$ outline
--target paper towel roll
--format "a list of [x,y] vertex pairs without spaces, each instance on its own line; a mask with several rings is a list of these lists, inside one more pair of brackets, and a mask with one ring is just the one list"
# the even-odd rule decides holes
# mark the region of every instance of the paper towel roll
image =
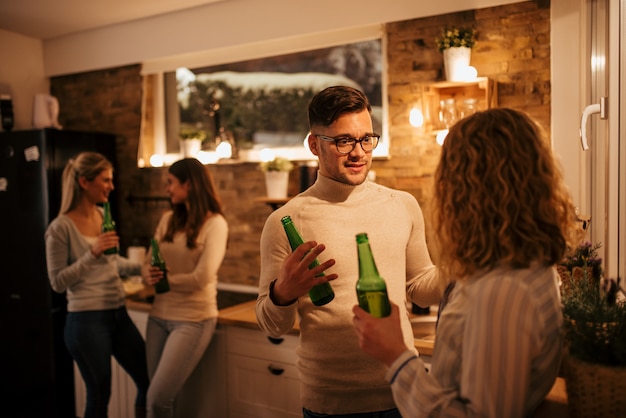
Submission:
[[143,263],[146,252],[146,248],[139,246],[129,246],[127,252],[127,258],[132,261],[140,263]]

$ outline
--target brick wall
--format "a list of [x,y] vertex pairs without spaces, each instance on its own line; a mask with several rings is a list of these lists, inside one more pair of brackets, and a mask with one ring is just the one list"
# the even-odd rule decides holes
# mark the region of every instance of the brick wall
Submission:
[[[422,97],[422,83],[443,80],[443,59],[435,44],[435,40],[444,26],[474,26],[477,31],[477,42],[472,51],[471,65],[477,68],[479,76],[489,77],[496,82],[499,106],[516,108],[527,112],[542,124],[549,133],[550,125],[550,16],[549,1],[528,1],[504,6],[467,11],[425,18],[390,23],[386,25],[388,61],[389,129],[391,140],[391,160],[374,164],[378,181],[383,184],[408,191],[414,195],[421,204],[427,218],[429,214],[428,202],[432,192],[432,176],[439,159],[439,148],[433,136],[411,126],[408,120],[409,111]],[[427,236],[431,235],[427,223]]]
[[[373,165],[379,183],[411,192],[421,204],[428,220],[428,205],[432,190],[432,176],[439,158],[439,147],[432,136],[408,124],[408,112],[421,99],[422,83],[442,80],[443,61],[434,41],[442,27],[454,25],[476,26],[478,34],[477,44],[472,51],[471,64],[477,68],[479,75],[493,78],[497,84],[498,104],[527,111],[549,130],[550,116],[550,17],[549,2],[541,0],[386,24],[388,43],[388,112],[391,159],[383,161],[375,161]],[[162,212],[170,207],[166,201],[142,199],[153,196],[164,196],[166,168],[137,168],[136,160],[140,125],[141,87],[140,65],[131,66],[51,78],[51,93],[59,98],[61,109],[60,122],[67,129],[107,131],[117,134],[118,171],[115,179],[121,216],[118,220],[123,250],[132,244],[146,245]],[[258,242],[263,224],[272,208],[256,200],[265,194],[264,176],[252,162],[209,166],[224,203],[230,230],[229,244],[225,261],[220,271],[220,281],[257,286],[258,282],[259,262]],[[299,190],[298,170],[294,169],[290,178],[289,194],[293,195]]]

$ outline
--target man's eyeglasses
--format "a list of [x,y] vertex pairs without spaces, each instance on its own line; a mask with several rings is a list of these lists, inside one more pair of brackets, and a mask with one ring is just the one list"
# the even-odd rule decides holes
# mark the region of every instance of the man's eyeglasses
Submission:
[[348,154],[353,151],[357,143],[359,143],[365,152],[371,152],[376,148],[379,142],[380,135],[373,133],[375,134],[368,134],[361,138],[341,137],[338,138],[314,134],[318,138],[325,141],[334,142],[339,153],[344,154]]

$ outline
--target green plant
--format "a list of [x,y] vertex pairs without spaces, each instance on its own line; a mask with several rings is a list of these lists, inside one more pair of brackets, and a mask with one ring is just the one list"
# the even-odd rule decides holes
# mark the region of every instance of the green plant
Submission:
[[459,28],[444,28],[441,32],[440,36],[436,39],[437,46],[440,52],[452,47],[466,47],[471,48],[475,45],[476,39],[476,32],[474,28],[467,28],[461,27]]
[[590,242],[583,242],[572,251],[566,255],[564,259],[561,263],[561,266],[565,267],[571,275],[575,267],[586,268],[592,268],[592,276],[598,280],[602,275],[602,259],[598,257],[597,249],[601,247],[600,243],[593,244]]
[[289,160],[285,158],[281,157],[275,157],[273,160],[261,162],[260,165],[260,169],[265,172],[270,171],[291,171],[293,168],[293,163]]
[[206,138],[206,133],[204,130],[192,128],[184,127],[182,128],[181,128],[179,132],[179,136],[181,140],[186,140],[197,139],[203,142]]
[[[570,355],[585,362],[610,366],[626,367],[626,302],[615,302],[615,293],[619,281],[603,279],[601,275],[601,268],[596,267],[599,261],[596,251],[600,244],[584,243],[575,249],[571,255],[567,256],[562,264],[566,269],[561,271],[563,281],[562,290],[562,301],[566,346]],[[613,290],[606,291],[607,287]]]
[[306,110],[310,101],[317,92],[312,88],[273,88],[268,90],[243,88],[230,86],[226,82],[218,80],[205,82],[195,81],[189,84],[189,107],[182,107],[179,102],[179,108],[182,123],[194,123],[194,121],[204,121],[208,124],[209,105],[215,97],[219,97],[220,106],[219,110],[220,124],[225,130],[233,132],[240,148],[245,148],[253,145],[253,136],[255,132],[263,131],[276,132],[298,132],[304,137],[309,128]]

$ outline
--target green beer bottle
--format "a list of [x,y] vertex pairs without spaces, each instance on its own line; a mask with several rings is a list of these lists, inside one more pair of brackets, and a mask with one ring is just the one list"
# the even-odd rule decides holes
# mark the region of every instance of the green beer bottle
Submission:
[[155,285],[155,292],[158,294],[164,293],[169,291],[170,289],[169,283],[167,277],[167,273],[166,264],[160,252],[158,244],[156,239],[152,238],[151,241],[151,258],[150,265],[152,266],[159,267],[163,273],[163,277]]
[[[116,231],[116,227],[111,214],[110,203],[107,201],[103,203],[104,214],[103,215],[102,232]],[[118,250],[117,246],[106,249],[103,253],[107,255],[113,254],[117,254]]]
[[[333,300],[335,295],[330,283],[326,282],[312,287],[309,291],[309,296],[313,304],[317,306],[321,306],[326,304]],[[283,226],[292,250],[294,250],[304,242],[301,236],[292,221],[291,216],[284,216],[281,220]],[[316,259],[310,264],[309,269],[313,268],[319,265],[319,261]],[[324,276],[323,272],[317,277]]]
[[380,318],[388,316],[391,311],[391,306],[389,300],[385,281],[379,274],[373,257],[368,238],[367,233],[361,233],[356,235],[359,267],[359,278],[356,285],[356,289],[359,306],[374,316]]

